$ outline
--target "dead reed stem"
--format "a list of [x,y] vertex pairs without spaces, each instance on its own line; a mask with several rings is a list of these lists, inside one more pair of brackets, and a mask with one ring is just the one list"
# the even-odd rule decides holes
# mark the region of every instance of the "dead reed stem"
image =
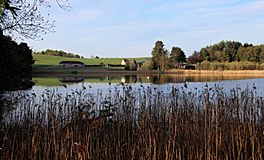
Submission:
[[213,88],[206,88],[201,91],[190,91],[186,88],[179,89],[172,87],[170,92],[165,93],[151,87],[134,89],[130,86],[122,86],[121,89],[117,89],[106,95],[89,93],[84,90],[74,92],[65,97],[51,91],[46,91],[42,97],[37,100],[32,97],[24,95],[24,99],[18,102],[17,109],[8,116],[6,121],[2,122],[1,128],[8,134],[3,146],[0,159],[89,159],[93,160],[106,159],[120,160],[125,159],[164,159],[168,160],[197,159],[242,159],[263,160],[264,146],[264,100],[252,90],[233,89],[230,93],[225,93],[217,87]]

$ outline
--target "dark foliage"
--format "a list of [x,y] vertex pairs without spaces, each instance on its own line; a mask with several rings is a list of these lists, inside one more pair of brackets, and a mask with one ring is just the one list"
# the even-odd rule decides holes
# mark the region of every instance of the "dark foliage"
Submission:
[[202,54],[196,51],[194,51],[194,53],[190,56],[188,58],[188,62],[192,64],[194,64],[202,62],[204,59],[202,55],[200,55]]
[[170,54],[169,63],[171,67],[176,67],[178,63],[182,63],[186,62],[186,56],[182,49],[178,47],[172,47],[171,53]]
[[9,37],[5,36],[1,35],[3,36],[0,36],[0,49],[1,53],[0,66],[0,91],[9,90],[13,90],[26,89],[32,87],[33,83],[31,80],[32,78],[32,64],[34,63],[32,55],[32,51],[29,48],[26,43],[20,43],[19,45],[15,42]]

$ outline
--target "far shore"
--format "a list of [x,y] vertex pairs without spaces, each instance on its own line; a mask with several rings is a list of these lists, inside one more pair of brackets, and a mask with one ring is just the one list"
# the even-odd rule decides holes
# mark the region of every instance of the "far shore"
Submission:
[[164,73],[179,74],[193,74],[214,75],[222,74],[227,75],[249,75],[254,76],[252,75],[264,77],[264,70],[169,70],[164,72]]
[[218,75],[225,76],[233,76],[254,77],[264,77],[264,70],[182,70],[176,69],[163,71],[151,70],[145,70],[131,71],[119,69],[112,69],[99,67],[79,68],[57,68],[51,67],[53,68],[40,68],[34,69],[34,76],[44,76],[51,75],[55,76],[64,75],[77,75],[81,76],[90,75],[145,75],[143,74],[150,75],[164,74],[173,75],[179,75],[193,76],[197,75],[202,76],[220,76]]

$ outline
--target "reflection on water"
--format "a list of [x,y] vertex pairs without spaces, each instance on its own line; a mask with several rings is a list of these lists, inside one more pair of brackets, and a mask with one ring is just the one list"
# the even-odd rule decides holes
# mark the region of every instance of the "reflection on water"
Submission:
[[116,86],[120,86],[121,84],[130,85],[136,88],[142,86],[146,87],[150,87],[154,86],[157,88],[166,92],[173,86],[179,88],[184,87],[188,84],[188,88],[191,91],[195,89],[202,90],[204,86],[214,87],[216,85],[223,87],[225,91],[229,92],[231,88],[232,89],[237,87],[244,88],[249,87],[256,86],[258,93],[262,95],[263,91],[264,78],[257,77],[244,75],[229,75],[221,74],[215,75],[203,74],[161,74],[142,74],[138,75],[100,75],[78,76],[73,75],[71,76],[49,77],[37,77],[33,78],[35,85],[30,91],[35,93],[40,94],[47,89],[50,90],[55,90],[60,93],[67,94],[80,89],[84,86],[85,88],[89,88],[89,92],[94,94],[98,94],[98,90],[103,93],[108,93],[109,90],[113,90]]
[[[252,89],[256,92],[256,95],[263,96],[264,90],[263,83],[264,85],[264,78],[259,78],[243,76],[230,76],[220,75],[216,76],[196,75],[184,75],[177,74],[173,75],[124,75],[120,76],[116,75],[107,76],[103,75],[97,76],[77,76],[45,77],[38,77],[33,79],[36,83],[31,90],[21,91],[22,94],[18,91],[10,94],[16,94],[25,99],[22,95],[32,95],[32,97],[36,97],[36,101],[40,101],[46,93],[58,93],[61,98],[75,95],[81,91],[85,88],[85,92],[89,95],[96,97],[112,97],[114,92],[119,92],[124,91],[124,86],[133,89],[134,93],[139,93],[140,90],[148,89],[150,88],[159,91],[165,95],[170,93],[173,88],[179,89],[184,91],[187,93],[195,93],[200,94],[206,88],[213,91],[213,88],[221,88],[224,92],[229,93],[231,89],[236,89],[243,90],[247,88]],[[3,113],[0,109],[0,120]],[[18,97],[16,96],[10,96],[13,97]]]
[[36,86],[61,86],[62,84],[73,83],[87,82],[88,83],[121,83],[119,82],[126,83],[149,83],[154,84],[175,83],[196,82],[216,82],[226,80],[235,80],[248,79],[257,78],[253,76],[241,75],[226,75],[222,74],[214,75],[205,74],[207,75],[201,74],[148,74],[140,74],[138,75],[103,75],[83,76],[79,76],[73,75],[54,77],[37,77],[33,78],[33,82],[34,81]]
[[85,77],[77,76],[62,76],[64,77],[60,77],[58,78],[60,82],[68,83],[68,82],[72,83],[70,82],[81,82],[85,80]]

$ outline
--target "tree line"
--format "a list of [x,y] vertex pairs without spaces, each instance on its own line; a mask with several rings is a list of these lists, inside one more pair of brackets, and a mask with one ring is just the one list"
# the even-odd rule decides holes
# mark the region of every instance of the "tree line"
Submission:
[[201,60],[206,60],[210,62],[232,62],[236,61],[238,62],[242,61],[257,62],[263,62],[264,60],[264,45],[255,45],[246,43],[242,44],[241,42],[233,41],[221,41],[222,42],[202,48],[201,49],[199,53],[201,58]]
[[84,58],[84,57],[77,54],[70,53],[60,50],[56,50],[46,49],[48,50],[38,52],[34,52],[34,54],[46,55],[57,56],[63,57],[74,58]]
[[[178,68],[180,63],[199,64],[206,64],[207,65],[211,63],[226,64],[232,62],[241,62],[239,63],[231,63],[234,64],[239,64],[239,67],[222,67],[227,69],[232,68],[243,68],[243,62],[253,62],[249,64],[258,63],[264,63],[264,45],[255,45],[247,43],[242,44],[241,42],[233,41],[222,41],[216,44],[211,45],[201,48],[199,52],[195,51],[187,58],[183,50],[179,47],[172,47],[171,52],[164,48],[164,43],[161,41],[157,41],[154,47],[151,52],[152,56],[151,62],[147,62],[146,68],[150,69],[159,70],[164,70],[172,68]],[[248,67],[251,68],[260,68],[258,67]],[[203,69],[209,69],[204,66]]]

